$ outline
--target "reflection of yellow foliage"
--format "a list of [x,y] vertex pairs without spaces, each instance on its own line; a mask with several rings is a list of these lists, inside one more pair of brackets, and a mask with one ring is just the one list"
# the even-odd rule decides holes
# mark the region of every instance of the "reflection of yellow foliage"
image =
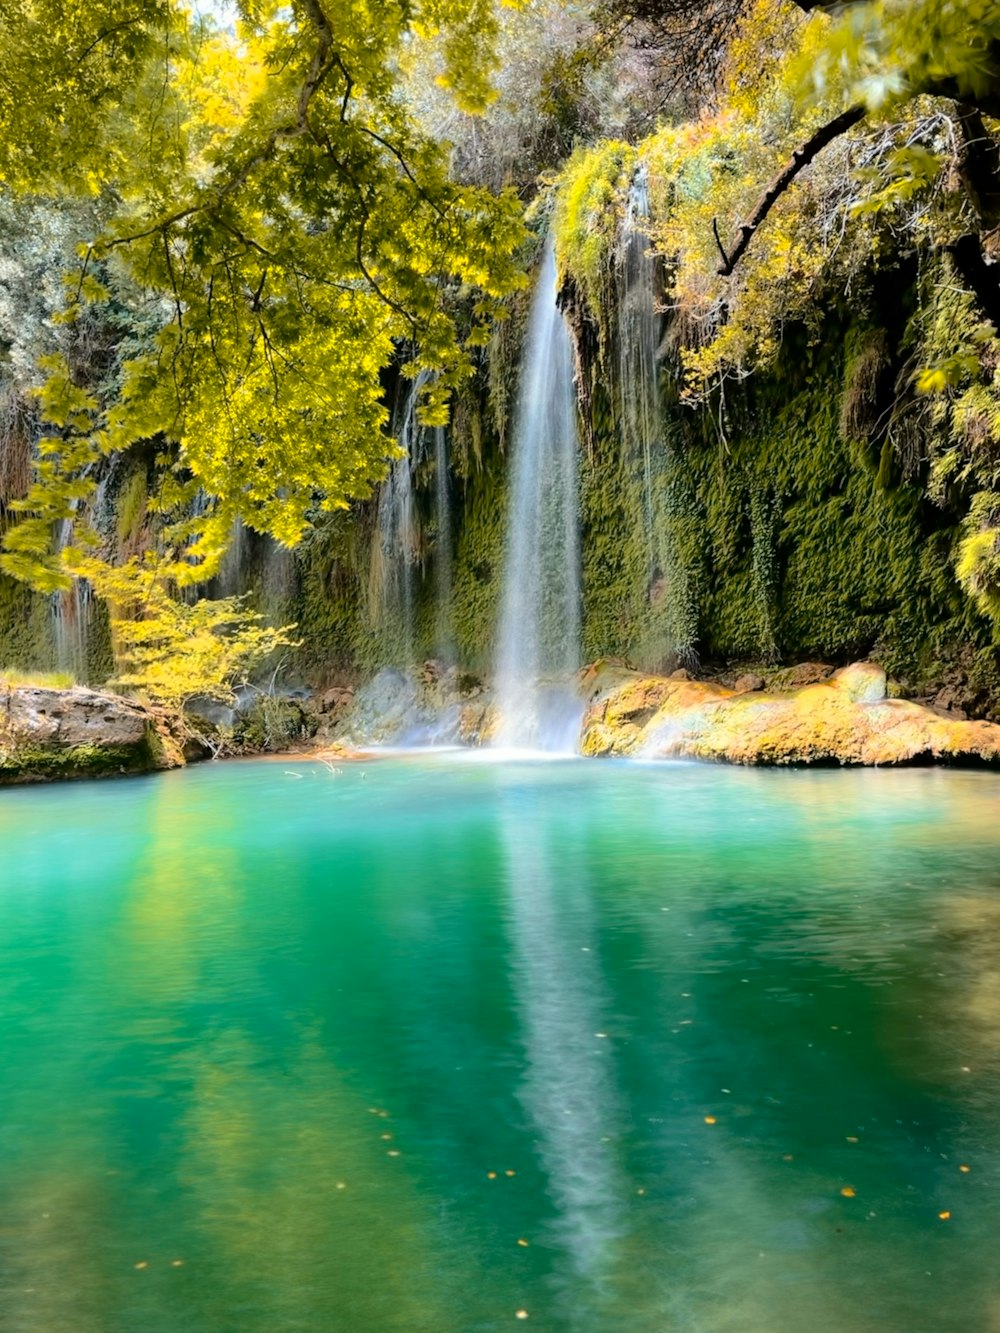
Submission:
[[963,1040],[976,1048],[976,1058],[981,1065],[987,1062],[994,1067],[1000,1065],[1000,930],[1000,903],[995,892],[986,887],[982,894],[953,897],[945,901],[941,925],[960,951],[962,984],[957,991]]
[[[239,845],[235,834],[226,837],[225,807],[193,802],[181,784],[165,782],[149,786],[144,815],[146,836],[142,841],[119,931],[112,938],[107,968],[114,968],[129,1006],[155,996],[154,1015],[174,1013],[172,1005],[178,998],[196,994],[200,965],[198,941],[220,917],[239,919],[234,912],[240,865]],[[177,1033],[156,1016],[146,1037],[173,1040]]]
[[[426,1208],[436,1207],[433,1194],[422,1203],[402,1164],[389,1167],[362,1100],[350,1091],[315,1033],[304,1033],[283,1047],[279,1072],[247,1032],[231,1029],[204,1043],[190,1072],[194,1087],[183,1170],[220,1265],[241,1275],[240,1300],[256,1307],[256,1327],[313,1326],[319,1311],[335,1312],[343,1327],[405,1327],[416,1331],[450,1328],[448,1312],[440,1307]],[[233,1297],[223,1287],[216,1298],[220,1312]],[[405,1269],[396,1262],[401,1252],[409,1256]],[[257,1275],[250,1288],[245,1281],[247,1273]]]

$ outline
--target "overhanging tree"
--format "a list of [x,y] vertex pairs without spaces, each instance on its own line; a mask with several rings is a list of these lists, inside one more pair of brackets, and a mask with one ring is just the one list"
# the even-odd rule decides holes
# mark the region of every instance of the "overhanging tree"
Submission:
[[[94,485],[98,459],[146,439],[159,442],[162,473],[157,505],[180,520],[167,530],[164,567],[175,582],[194,581],[212,572],[235,518],[292,545],[317,509],[334,509],[371,492],[390,456],[380,375],[402,340],[415,349],[415,365],[435,371],[426,409],[440,419],[450,390],[465,376],[498,302],[522,281],[515,256],[523,235],[519,201],[449,180],[447,146],[433,141],[412,118],[398,87],[399,62],[421,44],[430,68],[465,110],[479,110],[489,101],[489,51],[497,20],[490,0],[302,0],[241,4],[234,33],[195,20],[174,0],[139,5],[132,0],[6,0],[0,8],[0,177],[4,190],[97,198],[106,225],[80,242],[78,269],[67,276],[66,322],[91,314],[115,296],[154,313],[144,345],[121,353],[115,393],[96,393],[58,356],[49,363],[40,401],[45,421],[37,478],[7,539],[2,568],[41,587],[60,587],[82,564],[88,532],[52,551],[53,524],[73,521]],[[473,315],[462,331],[445,296],[458,291]],[[195,520],[184,509],[197,491],[205,499]]]

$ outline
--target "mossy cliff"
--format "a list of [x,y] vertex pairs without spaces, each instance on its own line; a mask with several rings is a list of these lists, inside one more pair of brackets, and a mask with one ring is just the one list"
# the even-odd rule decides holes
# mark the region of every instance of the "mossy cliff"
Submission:
[[[954,549],[960,537],[960,513],[932,503],[918,480],[902,478],[873,445],[848,430],[863,350],[872,341],[872,325],[835,318],[819,344],[791,328],[775,367],[730,393],[721,430],[718,403],[695,408],[681,404],[669,368],[662,374],[663,430],[648,486],[641,465],[621,440],[612,393],[597,374],[582,432],[583,657],[621,656],[648,670],[693,663],[798,661],[816,658],[840,664],[873,654],[910,693],[930,695],[948,687],[950,700],[977,714],[1000,716],[1000,684],[993,624],[961,589],[954,573]],[[316,682],[364,678],[393,660],[372,598],[375,503],[323,521],[275,578],[269,543],[247,537],[230,589],[245,590],[277,621],[298,620],[303,647],[282,668]],[[453,439],[450,486],[453,569],[449,619],[455,659],[470,670],[488,672],[501,592],[511,430],[501,442],[485,372],[469,387],[459,414],[465,440]],[[52,603],[0,577],[0,660],[6,666],[35,670],[55,668]],[[423,536],[415,569],[415,658],[438,656],[437,539],[430,515],[433,471],[416,477]],[[110,675],[110,643],[101,609],[90,607],[85,680],[98,681]]]
[[586,469],[585,509],[587,610],[585,653],[590,658],[611,651],[653,668],[675,656],[719,660],[794,661],[817,657],[840,662],[875,653],[893,674],[920,688],[964,654],[987,660],[992,656],[993,626],[958,587],[951,560],[959,519],[927,502],[920,488],[880,471],[880,452],[843,432],[843,403],[851,387],[850,331],[835,326],[827,343],[811,347],[791,330],[775,371],[752,382],[730,406],[723,436],[710,411],[668,406],[664,446],[653,484],[655,546],[646,590],[640,516],[627,505],[631,487],[609,430],[594,447],[605,450]]
[[[851,432],[851,409],[857,417],[858,363],[873,336],[870,321],[852,323],[833,313],[827,336],[819,344],[791,328],[775,366],[730,394],[721,431],[719,405],[682,406],[668,370],[662,375],[663,433],[649,480],[620,437],[611,393],[597,381],[582,434],[583,658],[619,655],[650,671],[678,665],[823,660],[839,664],[874,655],[909,694],[932,695],[948,687],[950,702],[975,713],[1000,716],[1000,687],[994,625],[957,584],[953,553],[960,534],[960,514],[931,502],[917,479],[904,479],[885,460],[882,449]],[[372,611],[371,569],[374,517],[372,508],[335,520],[312,537],[296,558],[298,589],[294,606],[304,643],[299,665],[310,677],[360,677],[391,661]],[[489,671],[502,582],[510,438],[501,446],[484,386],[474,386],[462,413],[466,424],[474,413],[479,450],[451,484],[454,565],[450,617],[456,659],[471,670]],[[416,658],[438,655],[434,535],[425,538],[416,572]]]
[[[968,499],[959,492],[930,493],[924,463],[905,463],[879,424],[900,414],[899,374],[916,295],[911,272],[894,273],[848,313],[831,301],[819,331],[790,323],[770,366],[693,405],[682,401],[682,370],[671,347],[671,321],[661,320],[656,440],[644,459],[622,429],[627,386],[620,383],[614,255],[606,249],[607,274],[597,283],[588,251],[589,297],[570,273],[562,296],[578,342],[581,392],[581,504],[584,661],[617,655],[646,671],[737,663],[878,660],[906,694],[929,697],[977,716],[1000,717],[997,624],[960,585],[955,571]],[[510,460],[525,302],[519,303],[455,405],[449,442],[448,527],[442,534],[435,509],[436,461],[425,450],[413,470],[416,535],[412,572],[412,661],[448,655],[469,671],[489,673],[500,603]],[[378,498],[345,514],[325,516],[292,556],[253,534],[238,534],[216,591],[243,592],[277,624],[298,621],[301,648],[268,668],[316,685],[363,680],[385,665],[404,666],[397,609],[379,603]],[[0,576],[0,666],[34,670],[59,668],[53,603]],[[100,522],[123,557],[143,545],[142,465],[111,477]],[[77,677],[96,684],[112,673],[110,637],[102,608],[90,602]],[[439,558],[450,549],[449,604],[442,609]],[[600,299],[606,305],[595,315],[587,301]]]

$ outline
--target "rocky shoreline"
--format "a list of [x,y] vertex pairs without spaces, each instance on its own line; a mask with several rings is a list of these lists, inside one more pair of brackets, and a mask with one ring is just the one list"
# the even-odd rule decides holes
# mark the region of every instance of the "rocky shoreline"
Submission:
[[130,775],[175,767],[185,763],[182,741],[168,717],[134,700],[116,694],[79,687],[60,689],[30,685],[0,686],[0,785],[49,781],[59,779]]
[[582,729],[581,752],[586,755],[640,755],[649,759],[686,758],[750,765],[779,766],[813,764],[852,766],[886,766],[925,763],[955,763],[1000,766],[1000,725],[954,717],[916,702],[890,697],[885,672],[874,663],[857,663],[785,691],[769,690],[753,679],[743,688],[692,680],[683,672],[663,679],[600,664],[588,670],[589,702]]
[[[361,688],[338,687],[314,694],[257,695],[234,709],[196,710],[184,730],[166,715],[124,696],[79,687],[58,689],[30,685],[0,686],[0,785],[146,773],[206,758],[282,753],[351,755],[384,745],[452,744],[478,747],[491,743],[498,717],[489,689],[475,676],[427,663],[411,676],[386,671]],[[579,750],[586,757],[682,758],[760,766],[818,765],[881,766],[946,763],[1000,768],[1000,726],[895,696],[880,666],[866,661],[839,669],[812,663],[773,672],[770,681],[749,672],[731,682],[693,679],[685,670],[666,676],[639,672],[618,661],[600,661],[584,669],[575,681],[582,715]]]

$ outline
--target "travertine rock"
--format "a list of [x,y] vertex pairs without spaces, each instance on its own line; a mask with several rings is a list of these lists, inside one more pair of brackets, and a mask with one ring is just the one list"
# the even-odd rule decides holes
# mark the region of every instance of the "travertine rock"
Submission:
[[[635,672],[597,673],[589,680],[589,702],[580,745],[584,755],[641,755],[652,757],[686,757],[752,764],[838,763],[848,765],[882,765],[921,762],[977,762],[1000,766],[1000,725],[946,718],[930,709],[908,701],[886,698],[886,674],[874,663],[859,663],[836,672],[833,676],[786,693],[756,691],[739,693],[711,683],[648,677]],[[650,716],[647,709],[655,700],[657,710]]]

